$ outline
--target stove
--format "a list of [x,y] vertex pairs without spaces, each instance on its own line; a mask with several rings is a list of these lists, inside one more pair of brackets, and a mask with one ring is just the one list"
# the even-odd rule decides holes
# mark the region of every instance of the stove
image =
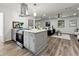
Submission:
[[17,45],[21,47],[22,49],[24,46],[24,41],[23,43],[24,39],[24,31],[20,30],[18,30],[16,34],[16,41]]

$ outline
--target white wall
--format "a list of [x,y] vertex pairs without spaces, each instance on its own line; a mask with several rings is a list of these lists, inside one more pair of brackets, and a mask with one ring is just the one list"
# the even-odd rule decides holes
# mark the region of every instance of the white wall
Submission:
[[[69,20],[75,19],[79,19],[76,17],[72,18],[66,18],[58,19],[50,20],[51,24],[51,27],[53,25],[55,29],[56,27],[56,30],[59,30],[63,32],[64,33],[73,33],[74,31],[77,27],[70,27],[69,24]],[[64,20],[65,22],[65,27],[63,28],[58,28],[58,20]]]
[[3,42],[3,14],[4,13],[0,12],[0,41]]
[[20,4],[12,4],[9,8],[9,6],[8,4],[8,8],[3,6],[2,5],[2,9],[0,6],[1,11],[4,12],[4,41],[12,40],[11,39],[11,35],[12,23],[13,21],[17,21],[24,22],[24,28],[28,28],[28,21],[27,23],[28,18],[26,17],[23,18],[19,17],[20,13]]
[[4,36],[4,42],[10,40],[11,40],[11,35],[12,23],[13,21],[17,21],[24,22],[24,28],[28,28],[28,21],[27,23],[28,18],[27,17],[23,18],[21,18],[19,17],[20,13],[20,4],[16,3],[10,4],[3,3],[5,4],[0,4],[0,12],[3,12],[4,14],[4,23],[3,21],[4,25],[3,31],[4,33],[3,32]]
[[[5,39],[9,37],[10,34],[9,33],[10,30],[8,31],[10,25],[11,27],[10,23],[9,19],[10,21],[10,15],[11,17],[10,12],[7,8],[6,8],[2,6],[0,6],[0,13],[1,11],[4,15],[3,18],[4,16],[3,21],[3,25],[4,25],[3,29],[3,33],[4,39]],[[4,41],[6,40],[2,40]],[[7,27],[8,27],[8,28],[7,29]]]
[[[0,12],[3,12],[4,16],[3,15],[4,19],[3,24],[4,25],[3,30],[4,42],[10,40],[11,40],[11,33],[12,25],[12,21],[16,20],[17,22],[19,19],[19,15],[18,17],[19,11],[19,5],[16,5],[16,7],[14,3],[14,7],[13,6],[9,7],[8,7],[1,5],[0,6]],[[10,6],[9,4],[8,6]],[[12,10],[12,8],[13,8],[13,9]]]
[[[57,30],[59,30],[63,32],[64,33],[73,33],[76,28],[79,28],[79,17],[67,17],[69,18],[65,18],[55,19],[45,20],[41,20],[40,22],[42,27],[43,26],[44,27],[45,26],[45,22],[48,21],[49,21],[51,25],[51,29],[53,24],[53,27]],[[73,20],[71,19],[77,19],[77,27],[70,27],[69,24],[69,20]],[[65,27],[63,28],[58,28],[58,20],[64,20],[65,22]]]

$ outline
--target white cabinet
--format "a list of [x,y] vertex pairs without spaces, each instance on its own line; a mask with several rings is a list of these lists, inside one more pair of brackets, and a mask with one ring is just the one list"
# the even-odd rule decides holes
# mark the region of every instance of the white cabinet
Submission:
[[[30,50],[34,50],[33,46],[35,45],[33,44],[32,44],[34,39],[32,35],[32,33],[26,32],[24,32],[24,47]],[[31,40],[30,41],[30,39],[31,39]],[[31,44],[33,45],[30,45]]]
[[41,49],[47,45],[47,40],[48,42],[47,37],[47,31],[40,32],[36,33],[28,32],[29,31],[24,31],[24,47],[28,49],[34,53],[34,54],[38,54],[38,53]]
[[12,40],[16,41],[16,33],[18,29],[11,29],[12,39]]
[[47,40],[48,42],[47,36],[47,32],[45,31],[38,33],[35,34],[35,38],[34,42],[35,46],[34,44],[35,49],[35,53],[39,52],[43,47],[45,47],[46,44],[47,46]]
[[29,41],[29,36],[28,32],[24,32],[24,46],[28,48],[29,50],[30,46],[29,44],[31,43],[29,43],[30,39]]

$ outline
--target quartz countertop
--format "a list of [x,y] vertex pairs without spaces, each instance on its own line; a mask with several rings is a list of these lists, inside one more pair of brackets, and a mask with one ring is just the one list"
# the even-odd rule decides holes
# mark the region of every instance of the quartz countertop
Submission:
[[42,32],[47,30],[43,29],[32,29],[30,30],[21,30],[23,31],[32,32],[33,33],[37,33]]
[[45,29],[22,29],[16,28],[18,29],[15,28],[14,30],[26,31],[28,32],[37,33],[45,31],[48,31]]

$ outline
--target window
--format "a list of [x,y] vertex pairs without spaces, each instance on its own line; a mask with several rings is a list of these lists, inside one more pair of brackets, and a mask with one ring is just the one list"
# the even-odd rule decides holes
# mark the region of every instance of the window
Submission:
[[64,21],[65,20],[58,20],[58,28],[63,28],[65,26]]
[[77,19],[71,19],[73,20],[69,20],[69,26],[72,27],[77,27]]

